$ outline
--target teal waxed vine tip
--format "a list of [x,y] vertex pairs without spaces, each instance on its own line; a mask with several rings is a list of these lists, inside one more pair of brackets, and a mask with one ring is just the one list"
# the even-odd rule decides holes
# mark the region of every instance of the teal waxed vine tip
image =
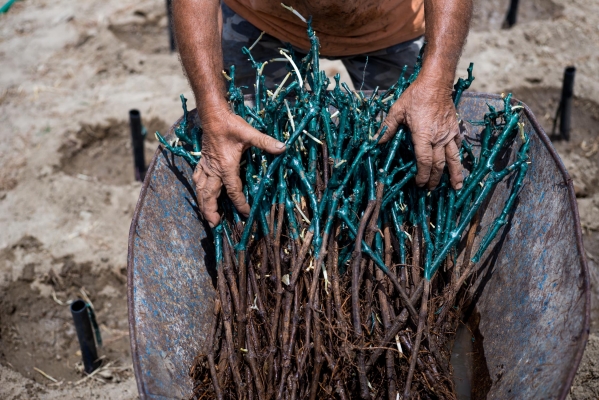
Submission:
[[216,225],[216,227],[212,228],[212,233],[214,240],[215,256],[217,268],[221,265],[223,258],[223,245],[222,241],[223,223]]
[[97,322],[95,312],[91,304],[87,303],[86,302],[86,307],[90,320],[94,333],[95,341],[96,339],[97,346],[101,348],[103,345],[103,343],[100,328]]
[[[319,42],[311,26],[311,19],[306,19],[307,29],[311,50],[300,60],[290,47],[280,50],[289,64],[289,76],[274,88],[267,88],[262,73],[265,60],[256,60],[248,47],[242,50],[256,72],[253,104],[246,103],[241,89],[235,84],[235,67],[231,66],[228,77],[228,100],[232,110],[254,128],[285,143],[287,148],[282,155],[273,156],[253,147],[246,151],[240,171],[244,192],[251,207],[249,217],[243,220],[220,200],[225,219],[235,219],[242,230],[231,243],[237,254],[247,249],[252,239],[271,235],[268,218],[272,205],[281,204],[287,212],[282,224],[288,228],[290,239],[300,241],[308,231],[313,237],[309,252],[318,260],[336,221],[342,225],[338,241],[351,252],[360,218],[369,201],[377,200],[377,185],[383,185],[380,201],[381,213],[388,215],[396,238],[402,238],[398,251],[402,264],[406,262],[406,241],[410,238],[409,232],[417,226],[421,229],[424,248],[423,277],[430,280],[441,265],[456,254],[457,245],[469,227],[474,216],[499,182],[512,175],[516,176],[502,212],[489,227],[480,227],[484,237],[474,254],[473,261],[478,262],[507,219],[514,206],[528,167],[528,139],[519,124],[521,108],[511,105],[511,94],[505,97],[503,111],[492,108],[477,124],[482,128],[480,145],[463,140],[460,154],[470,168],[462,189],[457,191],[450,187],[447,169],[438,188],[431,192],[416,188],[414,181],[417,170],[414,149],[408,127],[402,126],[392,139],[383,145],[377,144],[386,130],[377,135],[385,115],[393,104],[417,77],[421,67],[421,56],[412,75],[406,78],[403,74],[388,90],[375,90],[369,95],[351,90],[336,74],[334,89],[327,91],[328,80],[318,65]],[[170,143],[158,132],[156,137],[168,151],[183,158],[194,168],[201,158],[201,126],[192,125],[185,98],[181,96],[184,117],[174,130],[175,138]],[[467,79],[459,78],[454,87],[454,104],[458,107],[463,93],[474,82],[473,63],[467,68]],[[500,170],[495,170],[495,161],[499,155],[517,145],[519,138],[523,139],[519,145],[518,160]],[[362,245],[362,252],[373,260],[375,265],[388,273],[390,266],[384,265],[382,249]],[[222,228],[216,227],[214,233],[218,259],[222,261],[222,244],[216,243]],[[326,162],[322,162],[325,151],[328,156]]]
[[8,11],[16,1],[17,0],[9,0],[0,7],[0,14],[3,14],[8,12]]

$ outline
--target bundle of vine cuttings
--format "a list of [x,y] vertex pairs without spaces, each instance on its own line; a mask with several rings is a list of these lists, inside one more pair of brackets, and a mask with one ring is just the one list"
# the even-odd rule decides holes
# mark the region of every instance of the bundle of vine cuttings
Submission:
[[[521,105],[512,106],[510,95],[504,97],[504,110],[490,109],[479,124],[484,126],[475,147],[463,139],[460,154],[467,173],[462,189],[453,190],[446,171],[438,187],[431,191],[415,186],[416,160],[409,130],[403,126],[387,144],[378,144],[380,126],[389,109],[416,77],[420,69],[420,60],[411,76],[403,76],[389,89],[366,94],[351,90],[336,77],[334,90],[327,90],[330,81],[319,68],[319,41],[307,20],[311,51],[300,60],[290,46],[280,51],[284,58],[271,60],[288,62],[289,73],[276,88],[266,88],[262,70],[265,63],[254,60],[248,48],[243,49],[256,71],[254,102],[250,105],[235,82],[235,67],[230,67],[228,97],[232,110],[256,129],[286,143],[286,152],[274,157],[254,147],[246,151],[241,168],[244,191],[251,208],[248,218],[239,215],[225,195],[218,199],[223,221],[213,231],[217,268],[217,296],[214,301],[214,324],[190,373],[196,383],[192,398],[240,399],[403,398],[455,398],[450,361],[450,345],[460,317],[458,308],[475,265],[509,217],[528,167],[529,139],[520,120]],[[191,127],[183,98],[184,117],[175,130],[177,139],[170,143],[157,133],[160,143],[195,166],[201,157],[201,127]],[[511,191],[499,216],[487,226],[481,226],[480,208],[497,185],[511,176]],[[455,86],[455,105],[473,80],[471,64],[467,79],[459,79]],[[507,166],[504,159],[514,145],[518,147]]]

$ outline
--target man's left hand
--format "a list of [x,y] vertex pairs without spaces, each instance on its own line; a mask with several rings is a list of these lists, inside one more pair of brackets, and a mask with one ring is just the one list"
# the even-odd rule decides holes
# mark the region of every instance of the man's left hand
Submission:
[[405,125],[410,129],[416,155],[417,167],[416,183],[419,187],[426,185],[428,189],[433,189],[439,184],[446,162],[448,167],[451,185],[456,190],[461,188],[463,183],[462,167],[459,155],[460,137],[456,110],[452,98],[452,90],[420,75],[406,90],[391,108],[381,128],[387,126],[387,131],[379,143],[384,143],[394,136],[401,124]]

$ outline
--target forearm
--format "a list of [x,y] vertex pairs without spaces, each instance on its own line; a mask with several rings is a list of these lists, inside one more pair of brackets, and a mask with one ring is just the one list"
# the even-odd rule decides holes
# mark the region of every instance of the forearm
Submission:
[[220,0],[178,0],[172,2],[175,35],[182,64],[195,96],[201,118],[211,114],[217,114],[228,108],[225,96],[225,86],[221,72],[223,68],[223,61],[221,45],[221,29]]
[[425,36],[426,45],[421,75],[437,83],[439,87],[446,88],[451,91],[458,62],[468,33],[473,5],[473,0],[424,0],[426,29]]

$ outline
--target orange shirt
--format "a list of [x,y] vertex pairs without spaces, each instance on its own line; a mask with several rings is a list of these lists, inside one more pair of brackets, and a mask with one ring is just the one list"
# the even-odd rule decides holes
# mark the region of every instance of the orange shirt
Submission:
[[[322,56],[346,56],[360,54],[378,50],[413,39],[424,34],[424,9],[423,0],[283,0],[284,5],[291,6],[306,18],[312,16],[314,29],[320,41]],[[295,15],[281,6],[281,0],[223,0],[230,8],[259,29],[285,42],[289,42],[296,47],[307,50],[310,46],[306,31],[306,25]]]

